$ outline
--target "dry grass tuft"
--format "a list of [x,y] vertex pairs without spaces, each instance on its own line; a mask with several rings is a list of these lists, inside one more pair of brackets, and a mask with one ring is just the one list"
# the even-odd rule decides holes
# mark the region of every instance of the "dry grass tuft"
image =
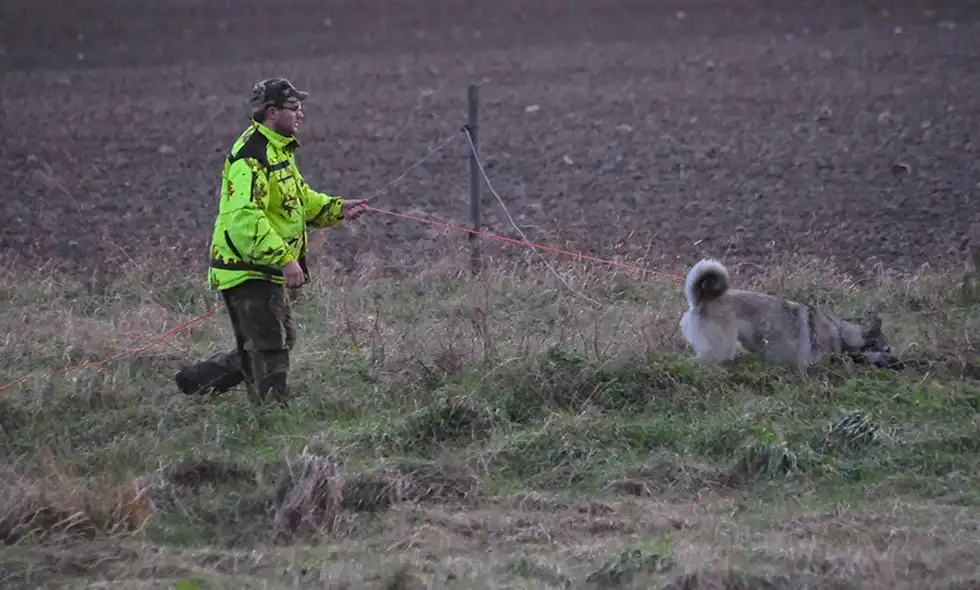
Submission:
[[175,486],[197,488],[203,485],[209,485],[229,483],[240,483],[251,484],[256,482],[256,473],[253,469],[225,460],[204,458],[206,459],[182,459],[167,469],[164,478]]
[[730,468],[729,473],[732,483],[745,484],[759,479],[775,477],[787,477],[806,471],[805,459],[785,441],[766,442],[760,441],[753,441],[743,445],[739,450],[739,455]]
[[153,517],[153,507],[145,485],[138,481],[131,481],[124,484],[113,484],[103,481],[82,481],[60,473],[41,479],[33,479],[10,473],[0,488],[0,539],[7,543],[13,543],[25,539],[40,539],[55,535],[78,536],[90,538],[97,534],[139,534]]
[[305,449],[297,460],[287,462],[288,474],[280,484],[277,491],[273,521],[274,536],[277,541],[290,542],[299,538],[309,538],[330,533],[335,529],[343,511],[370,512],[381,512],[396,504],[404,502],[437,502],[471,500],[478,495],[480,481],[467,466],[441,462],[402,462],[366,473],[349,475],[344,474],[342,461],[333,455],[317,455]]
[[860,412],[844,411],[839,419],[825,428],[825,437],[822,452],[849,450],[860,450],[881,444],[883,436],[879,427],[873,419]]
[[730,474],[716,468],[707,467],[673,457],[660,457],[649,462],[641,468],[631,470],[623,476],[608,481],[603,488],[612,492],[642,497],[670,495],[677,494],[686,498],[704,491],[726,488],[733,484]]
[[319,455],[305,449],[296,461],[287,461],[287,475],[279,484],[275,503],[276,507],[273,523],[276,539],[286,541],[299,537],[309,537],[333,531],[342,511],[365,512],[381,512],[398,503],[443,502],[473,500],[479,496],[480,481],[469,467],[451,462],[403,461],[364,473],[344,474],[342,461],[334,455]]
[[[77,583],[78,578],[83,577],[117,582],[125,568],[131,568],[151,574],[155,573],[153,557],[139,551],[140,544],[120,542],[117,538],[103,541],[89,540],[82,542],[30,544],[24,543],[0,548],[0,587],[5,590],[73,587],[72,582]],[[136,564],[147,564],[145,570]]]
[[342,507],[345,479],[339,459],[331,455],[321,456],[304,449],[297,460],[287,462],[289,476],[281,483],[277,493],[276,508],[273,520],[274,535],[278,541],[289,542],[301,537],[313,537],[332,532],[338,521]]
[[676,564],[671,556],[652,553],[637,549],[632,549],[620,553],[605,563],[597,570],[587,576],[585,580],[587,586],[595,588],[621,588],[630,586],[638,577],[654,575],[669,572]]
[[771,575],[759,573],[750,573],[737,570],[726,570],[722,571],[712,571],[694,572],[682,575],[673,582],[664,587],[664,590],[793,590],[818,587],[826,590],[852,588],[853,586],[825,579],[817,585],[812,585],[818,580],[795,578],[783,574],[777,575]]
[[479,497],[480,481],[469,466],[445,461],[402,461],[390,466],[386,466],[370,472],[353,476],[348,480],[343,491],[343,504],[346,509],[357,511],[380,512],[397,503],[407,502],[415,503],[423,502],[472,501]]
[[559,511],[567,510],[570,506],[568,502],[555,495],[532,490],[518,490],[505,496],[502,501],[508,506],[516,509],[522,511],[530,510]]
[[413,568],[410,564],[403,564],[394,569],[394,571],[382,581],[380,587],[386,590],[423,590],[428,586],[416,575],[412,572]]

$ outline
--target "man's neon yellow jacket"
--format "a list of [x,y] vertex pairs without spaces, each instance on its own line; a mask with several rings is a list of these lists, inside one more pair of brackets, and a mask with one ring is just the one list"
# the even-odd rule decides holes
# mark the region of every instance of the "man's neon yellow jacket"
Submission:
[[306,265],[307,227],[324,228],[335,226],[341,222],[344,199],[315,191],[306,184],[295,162],[295,150],[299,145],[295,138],[286,137],[257,122],[253,122],[234,143],[224,166],[221,182],[219,207],[211,242],[211,260],[208,275],[209,287],[223,291],[254,277],[284,285],[283,266],[296,259],[301,265],[308,282],[309,276]]

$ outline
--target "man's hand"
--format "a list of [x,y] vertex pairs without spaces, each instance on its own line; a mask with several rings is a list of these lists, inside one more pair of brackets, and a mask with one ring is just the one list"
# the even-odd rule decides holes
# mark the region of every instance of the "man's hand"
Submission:
[[344,202],[342,213],[343,219],[350,220],[356,219],[361,215],[369,210],[367,203],[367,200],[361,199],[359,200],[348,200]]
[[292,288],[299,288],[304,284],[305,278],[302,268],[297,260],[292,260],[283,267],[283,271],[286,282],[286,286]]

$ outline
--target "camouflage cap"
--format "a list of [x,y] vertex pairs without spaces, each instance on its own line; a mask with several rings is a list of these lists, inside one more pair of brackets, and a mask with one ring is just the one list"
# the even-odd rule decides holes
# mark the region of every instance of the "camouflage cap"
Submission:
[[284,78],[275,77],[262,80],[254,84],[249,95],[249,103],[251,112],[253,116],[270,106],[283,106],[305,100],[308,96],[308,92],[299,90],[292,85],[290,81]]

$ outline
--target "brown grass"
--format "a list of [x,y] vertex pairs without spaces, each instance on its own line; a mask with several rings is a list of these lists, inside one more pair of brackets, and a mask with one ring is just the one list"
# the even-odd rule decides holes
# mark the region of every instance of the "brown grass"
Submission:
[[76,536],[91,538],[98,534],[111,535],[133,535],[141,533],[153,516],[153,507],[145,485],[137,479],[121,484],[90,478],[80,479],[63,472],[57,472],[40,479],[28,477],[9,471],[0,487],[0,541],[7,543],[42,540],[55,536]]
[[296,461],[288,463],[289,476],[283,483],[277,496],[277,507],[273,520],[273,529],[278,540],[291,541],[297,537],[328,536],[333,531],[342,506],[344,485],[344,476],[341,468],[334,457],[323,457],[305,452]]
[[381,513],[398,504],[477,502],[480,496],[480,480],[469,466],[451,461],[398,461],[366,471],[349,474],[345,472],[342,458],[334,455],[322,455],[305,448],[297,457],[285,457],[280,463],[259,469],[215,459],[184,459],[165,469],[155,478],[159,502],[165,497],[172,498],[176,490],[199,492],[204,486],[239,485],[265,485],[270,477],[277,480],[267,499],[272,510],[270,525],[276,542],[291,543],[330,535],[345,512]]
[[379,512],[399,503],[448,503],[475,502],[479,500],[481,482],[471,467],[455,462],[441,461],[435,462],[403,461],[389,466],[383,466],[369,472],[352,476],[343,487],[343,505],[347,510]]

